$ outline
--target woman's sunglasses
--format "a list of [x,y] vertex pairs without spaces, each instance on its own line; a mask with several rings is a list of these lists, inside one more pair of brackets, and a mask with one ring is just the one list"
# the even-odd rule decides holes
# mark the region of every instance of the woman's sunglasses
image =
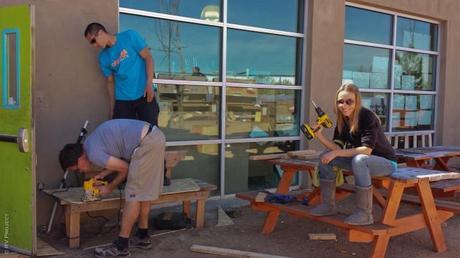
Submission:
[[337,104],[340,105],[338,104],[343,104],[341,105],[345,104],[349,106],[353,105],[354,104],[354,100],[353,99],[349,99],[343,100],[345,99],[339,99],[341,100],[337,100]]

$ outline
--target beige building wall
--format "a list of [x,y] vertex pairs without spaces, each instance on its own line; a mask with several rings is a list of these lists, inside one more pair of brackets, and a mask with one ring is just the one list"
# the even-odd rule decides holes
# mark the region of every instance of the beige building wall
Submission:
[[[35,63],[34,78],[32,89],[33,110],[37,160],[36,169],[36,182],[44,184],[46,188],[54,188],[58,187],[63,174],[58,161],[58,153],[65,143],[75,142],[85,119],[90,121],[88,129],[92,129],[99,123],[108,118],[108,100],[104,80],[98,67],[97,56],[98,51],[87,42],[83,35],[86,25],[91,22],[97,21],[105,25],[108,30],[114,32],[118,31],[118,1],[110,0],[32,0],[28,1],[12,0],[2,0],[2,6],[13,4],[32,4],[35,8],[35,44],[34,55]],[[51,212],[53,201],[50,197],[37,193],[37,225],[46,225]],[[63,210],[59,210],[55,219],[63,219]]]
[[[458,48],[460,40],[460,18],[458,14],[460,10],[460,3],[456,0],[364,0],[351,2],[420,17],[433,19],[440,22],[441,39],[440,44],[440,65],[438,89],[438,99],[436,111],[435,144],[441,144],[460,145],[460,139],[458,131],[460,127],[460,120],[454,112],[460,109],[460,103],[459,99],[460,91],[458,84],[460,80],[460,52]],[[309,13],[310,31],[308,41],[308,45],[310,57],[307,61],[307,86],[307,90],[312,99],[321,104],[326,112],[336,119],[333,110],[333,101],[335,93],[341,82],[343,56],[345,9],[345,0],[311,0]],[[310,105],[306,117],[316,118],[316,115]],[[311,142],[310,147],[322,148],[317,142]],[[328,130],[328,135],[332,136],[332,130]],[[314,119],[309,119],[312,123]],[[308,82],[308,73],[310,77]]]

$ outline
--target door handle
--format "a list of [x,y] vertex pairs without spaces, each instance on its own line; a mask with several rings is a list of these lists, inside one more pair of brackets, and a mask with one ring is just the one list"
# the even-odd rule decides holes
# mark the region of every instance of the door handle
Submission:
[[17,143],[20,152],[24,152],[25,153],[29,151],[29,144],[28,133],[27,129],[23,128],[20,128],[17,136],[11,135],[0,134],[0,141],[6,142]]

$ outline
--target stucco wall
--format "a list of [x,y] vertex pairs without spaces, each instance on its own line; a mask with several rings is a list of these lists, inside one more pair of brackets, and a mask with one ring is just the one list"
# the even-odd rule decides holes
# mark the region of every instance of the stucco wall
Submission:
[[[90,120],[89,130],[108,117],[108,100],[104,80],[98,68],[97,59],[98,50],[91,46],[83,36],[84,29],[88,23],[95,21],[101,22],[111,32],[118,30],[118,1],[112,0],[80,0],[76,1],[68,0],[47,0],[25,1],[2,0],[2,5],[25,3],[33,4],[35,8],[35,64],[34,81],[32,87],[34,120],[37,162],[36,167],[37,183],[44,183],[46,188],[58,187],[63,174],[58,163],[57,154],[65,143],[75,142],[84,120]],[[43,225],[47,224],[51,211],[53,200],[47,196],[37,193],[37,225]],[[57,219],[62,219],[62,213],[58,213]]]
[[[438,105],[436,111],[436,144],[447,144],[460,145],[460,138],[457,131],[460,127],[460,120],[452,112],[460,109],[458,98],[460,91],[458,84],[460,77],[458,70],[460,66],[460,52],[457,47],[460,40],[460,32],[458,28],[460,24],[460,15],[459,17],[460,2],[452,0],[364,0],[352,2],[370,6],[440,21],[441,35],[440,49],[441,53],[439,60],[440,64],[438,91]],[[310,22],[311,32],[309,39],[311,58],[307,60],[310,77],[309,83],[312,99],[321,104],[327,113],[334,117],[332,101],[336,90],[341,82],[343,56],[344,24],[345,0],[311,0]],[[317,142],[311,142],[310,147],[322,148]],[[312,118],[317,117],[311,107],[308,114]],[[332,130],[327,130],[327,135],[332,136]]]

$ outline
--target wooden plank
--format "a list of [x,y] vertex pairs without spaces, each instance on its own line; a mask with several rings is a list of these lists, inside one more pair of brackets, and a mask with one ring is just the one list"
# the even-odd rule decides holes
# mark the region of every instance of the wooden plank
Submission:
[[70,206],[67,206],[65,212],[66,230],[66,234],[69,240],[69,248],[78,248],[80,244],[80,213],[76,212],[72,212]]
[[443,180],[431,183],[431,189],[440,191],[445,192],[457,191],[460,190],[460,179],[450,179],[448,180]]
[[460,173],[454,172],[450,172],[435,170],[411,167],[406,167],[404,168],[399,168],[390,176],[393,178],[401,180],[422,179],[423,179],[427,178],[430,182],[435,181],[437,181],[447,179],[453,179],[460,178]]
[[337,240],[337,238],[335,234],[333,233],[310,233],[308,234],[309,240]]
[[277,154],[273,154],[257,155],[251,155],[249,158],[249,160],[264,160],[279,159],[283,159],[288,158],[288,155],[285,153],[281,153]]
[[219,255],[227,257],[241,257],[262,258],[287,258],[289,257],[268,254],[245,251],[233,249],[224,248],[208,246],[200,245],[193,244],[190,248],[193,252],[205,253],[208,254]]
[[[84,191],[82,187],[73,187],[62,190],[63,189],[48,189],[43,191],[50,195],[52,195],[64,202],[69,203],[79,204],[86,203],[83,198],[84,196]],[[168,195],[177,193],[186,192],[192,192],[199,191],[200,187],[193,179],[189,178],[183,179],[175,179],[171,180],[171,185],[162,187],[164,188],[160,196]],[[106,196],[102,197],[98,202],[101,202],[115,200],[120,200],[120,194],[124,200],[124,192],[120,192],[119,190],[115,190]]]
[[39,238],[37,238],[37,254],[36,254],[38,257],[43,256],[49,256],[64,255],[65,253],[57,250]]
[[424,179],[425,180],[420,180],[419,185],[418,183],[417,188],[421,200],[422,208],[426,223],[429,230],[432,241],[436,251],[441,252],[445,251],[447,248],[441,226],[441,222],[437,218],[437,213],[436,208],[433,197],[428,180]]
[[306,160],[317,159],[319,158],[320,152],[315,150],[302,150],[298,151],[291,151],[287,153],[289,157],[293,158]]
[[374,235],[364,232],[352,229],[351,229],[347,231],[347,238],[350,242],[367,243],[374,241],[375,237]]
[[405,187],[404,183],[398,180],[399,181],[394,181],[392,187],[390,188],[388,200],[387,198],[386,202],[386,206],[383,213],[382,223],[388,225],[393,225],[395,221],[399,207],[402,195]]

